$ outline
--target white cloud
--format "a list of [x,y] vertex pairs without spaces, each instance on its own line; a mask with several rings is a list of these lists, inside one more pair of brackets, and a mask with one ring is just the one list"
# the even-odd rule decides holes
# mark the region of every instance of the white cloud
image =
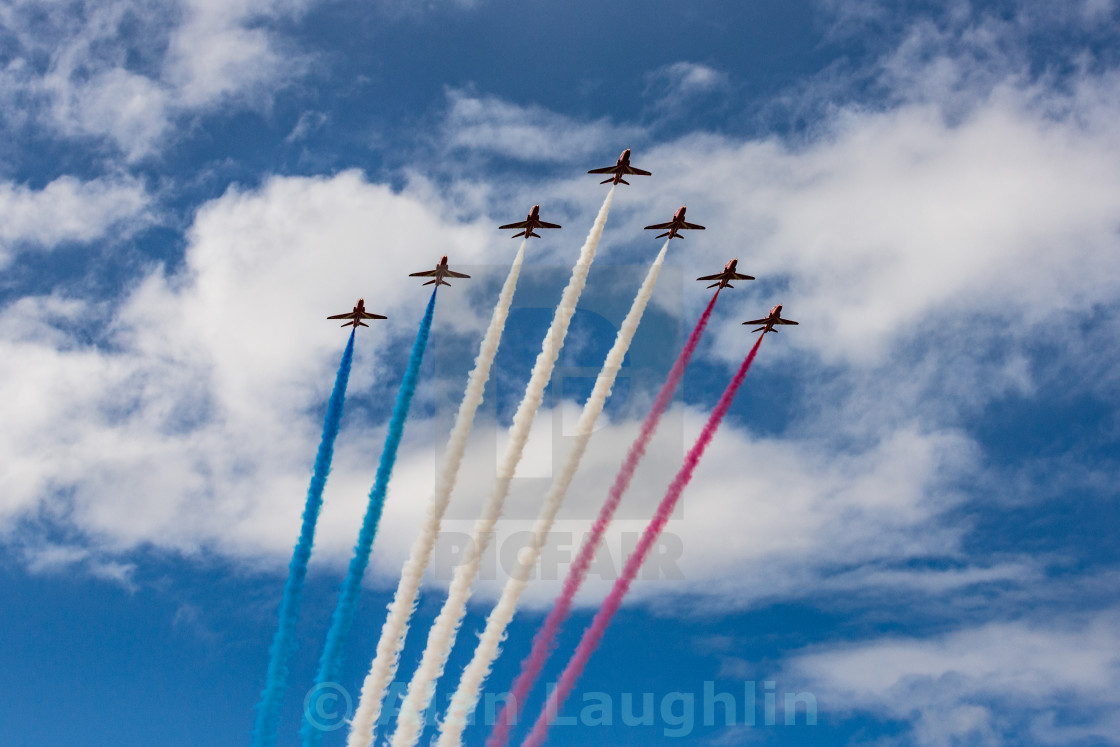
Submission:
[[[793,345],[810,347],[827,359],[875,360],[903,335],[935,320],[961,329],[992,324],[1019,330],[1117,299],[1120,255],[1116,226],[1120,208],[1120,146],[1112,132],[1087,124],[1102,115],[1097,103],[1079,93],[1070,113],[1057,121],[1014,90],[1004,90],[954,125],[935,107],[908,104],[885,112],[841,114],[827,136],[795,149],[774,141],[744,143],[720,137],[695,136],[656,148],[644,161],[655,174],[672,174],[672,180],[649,180],[647,204],[690,205],[690,214],[709,231],[682,241],[688,262],[702,269],[716,266],[738,255],[741,269],[764,280],[781,280],[788,290],[753,302],[759,313],[778,301],[803,325],[788,337]],[[742,333],[738,326],[725,328],[721,348],[740,350]],[[625,230],[636,232],[645,216],[634,216]]]
[[[959,496],[945,488],[944,481],[961,474],[970,458],[970,444],[953,434],[894,433],[865,450],[838,452],[810,442],[782,442],[756,438],[725,424],[683,497],[681,508],[630,594],[635,599],[675,598],[716,611],[748,607],[776,598],[803,598],[822,590],[849,593],[852,589],[943,594],[978,585],[1022,582],[1033,577],[1031,568],[1016,564],[933,573],[892,572],[835,574],[835,569],[934,557],[959,556],[964,527],[945,526],[941,518],[959,504]],[[578,604],[596,605],[621,570],[624,561],[706,417],[706,413],[670,411],[639,470],[578,599]],[[544,553],[538,581],[526,589],[525,602],[533,606],[550,604],[640,424],[629,421],[605,425],[597,431]],[[483,599],[496,598],[531,525],[555,461],[563,458],[567,442],[557,436],[578,410],[570,404],[539,412],[519,476],[527,479],[515,481],[502,522],[484,559],[476,593]],[[391,586],[422,521],[432,482],[436,455],[427,441],[413,441],[400,455],[371,570],[374,583]],[[484,418],[473,434],[429,581],[442,588],[469,532],[492,484],[495,460],[505,431]],[[319,546],[339,564],[348,551],[361,508],[356,504],[324,513]],[[368,488],[369,475],[352,474],[345,489],[335,481],[336,494],[360,495]],[[432,424],[420,421],[409,426],[427,432]]]
[[171,126],[172,100],[170,92],[156,81],[120,68],[114,68],[97,73],[89,80],[79,85],[59,79],[46,81],[42,88],[53,105],[47,122],[57,127],[62,134],[73,137],[90,136],[111,140],[132,159],[148,155],[166,135]]
[[1118,619],[1112,610],[1073,620],[997,622],[926,638],[887,638],[794,656],[784,675],[815,691],[821,707],[839,715],[863,712],[909,723],[911,730],[898,743],[936,746],[958,744],[1005,744],[1028,736],[1032,744],[1117,743],[1120,672]]
[[[113,311],[76,299],[29,296],[0,313],[0,378],[13,399],[0,442],[7,464],[0,493],[0,514],[9,522],[40,506],[48,518],[61,519],[110,548],[146,543],[189,551],[211,543],[234,555],[267,552],[289,545],[287,516],[277,505],[298,506],[306,489],[306,463],[318,435],[317,408],[326,392],[346,335],[324,317],[347,309],[362,295],[373,310],[389,314],[392,322],[361,331],[351,392],[360,396],[381,376],[397,373],[373,365],[365,351],[407,331],[419,318],[426,292],[399,279],[449,253],[463,263],[483,258],[483,232],[475,225],[443,225],[437,208],[368,183],[351,171],[330,179],[276,179],[254,194],[233,190],[198,213],[182,273],[170,277],[156,270]],[[464,329],[480,323],[469,285],[441,295],[440,324],[446,330]],[[70,330],[73,317],[107,315],[103,348],[92,347]],[[363,482],[374,459],[372,437],[364,435],[357,468]]]
[[297,15],[314,0],[187,0],[181,10],[183,21],[173,34],[165,66],[165,78],[177,89],[179,105],[189,108],[202,107],[237,96],[270,98],[272,88],[283,79],[300,71],[302,63],[267,26],[261,26],[261,21]]
[[0,264],[21,246],[28,245],[50,248],[62,242],[87,243],[104,237],[112,228],[119,232],[142,222],[150,204],[150,196],[138,180],[130,178],[105,178],[83,181],[64,175],[38,190],[12,183],[0,183]]
[[67,137],[90,137],[109,142],[131,161],[151,155],[163,145],[177,117],[221,105],[260,107],[269,101],[282,82],[306,69],[304,58],[286,48],[269,23],[299,14],[308,3],[303,0],[198,0],[82,2],[78,6],[22,0],[0,9],[0,20],[12,35],[14,60],[0,74],[0,96],[7,104],[9,125],[44,125]]

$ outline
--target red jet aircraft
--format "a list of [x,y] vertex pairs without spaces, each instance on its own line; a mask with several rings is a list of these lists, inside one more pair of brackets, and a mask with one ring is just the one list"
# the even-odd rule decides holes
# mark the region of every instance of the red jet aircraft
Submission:
[[364,299],[360,298],[351,312],[327,317],[329,319],[348,319],[351,320],[341,325],[343,327],[352,325],[355,329],[359,326],[368,327],[369,325],[364,323],[362,319],[387,319],[387,317],[381,315],[366,313],[364,305]]
[[641,175],[648,176],[652,173],[630,165],[631,149],[625,149],[618,159],[615,166],[599,168],[588,171],[589,174],[614,174],[611,178],[603,180],[600,184],[612,183],[616,185],[620,183],[629,185],[629,182],[622,178],[625,175]]
[[670,239],[675,238],[684,238],[679,235],[679,231],[687,229],[698,230],[704,230],[706,227],[696,224],[689,223],[684,220],[686,212],[686,207],[682,206],[676,212],[673,218],[670,222],[650,225],[645,227],[646,230],[654,229],[659,230],[666,230],[666,232],[658,235],[654,238],[659,238],[667,236]]
[[766,318],[743,322],[744,325],[761,324],[762,326],[752,330],[752,333],[762,331],[763,335],[769,332],[778,332],[773,325],[798,325],[798,322],[781,318],[780,316],[783,306],[780,304],[773,307]]
[[560,225],[550,223],[540,220],[539,215],[539,204],[533,206],[525,221],[507,224],[499,226],[499,230],[510,229],[524,229],[511,237],[514,238],[519,236],[532,237],[540,237],[540,235],[534,232],[534,228],[553,229],[560,229]]
[[751,280],[756,279],[752,276],[742,274],[737,272],[737,259],[733,259],[726,264],[722,272],[712,275],[700,277],[696,280],[703,281],[715,280],[716,282],[708,286],[708,288],[717,287],[722,288],[726,287],[731,288],[735,287],[730,284],[730,280]]
[[423,285],[427,285],[432,284],[449,286],[450,284],[444,281],[444,277],[459,278],[471,278],[468,275],[450,270],[448,266],[448,259],[445,254],[433,270],[411,273],[409,277],[433,277],[433,280],[423,283]]

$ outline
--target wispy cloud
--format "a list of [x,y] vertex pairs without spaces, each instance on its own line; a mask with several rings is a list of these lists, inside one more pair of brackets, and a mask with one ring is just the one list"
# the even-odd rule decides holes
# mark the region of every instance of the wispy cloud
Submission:
[[645,95],[654,98],[677,99],[686,98],[718,91],[727,87],[729,82],[728,74],[706,64],[684,61],[680,61],[659,68],[646,76],[646,84]]
[[327,122],[328,117],[325,113],[317,111],[307,111],[301,114],[295,126],[285,139],[286,143],[294,143],[305,139],[314,132],[323,126]]
[[[708,114],[714,109],[726,109],[729,103],[727,99],[732,92],[730,77],[727,73],[705,64],[686,61],[679,61],[659,68],[646,75],[643,97],[646,101],[645,112],[655,121],[666,121],[681,117],[686,113],[699,110]],[[714,99],[717,94],[720,98]]]
[[134,564],[103,557],[88,549],[70,544],[58,544],[47,542],[36,542],[23,547],[22,551],[25,567],[32,573],[51,574],[80,572],[102,580],[116,584],[130,591],[135,589],[134,576],[136,568]]
[[910,729],[897,743],[935,746],[955,744],[1004,744],[1028,734],[1033,744],[1117,743],[1120,675],[1120,628],[1115,610],[1070,619],[1003,622],[962,629],[930,638],[892,637],[794,656],[785,674],[815,690],[819,701],[837,716],[861,712],[908,724]]
[[453,88],[447,92],[448,109],[443,128],[443,138],[447,147],[534,162],[568,162],[581,159],[601,150],[604,142],[622,142],[633,129],[613,124],[605,119],[589,122],[578,121],[536,105],[519,105],[491,96],[481,96]]
[[269,101],[280,83],[306,69],[304,57],[288,48],[280,34],[272,30],[274,21],[298,14],[309,3],[302,0],[238,0],[229,3],[212,0],[177,0],[167,3],[144,0],[117,0],[61,5],[21,0],[5,5],[0,18],[11,36],[13,60],[0,73],[0,100],[5,101],[8,127],[45,127],[63,137],[93,139],[109,143],[128,160],[135,161],[159,151],[178,117],[218,106],[260,107]]
[[139,180],[127,177],[105,178],[83,181],[65,175],[54,180],[41,189],[10,183],[0,183],[0,265],[17,250],[24,247],[51,248],[63,242],[87,243],[103,237],[113,228],[118,238],[151,219],[146,215],[151,205],[151,196]]

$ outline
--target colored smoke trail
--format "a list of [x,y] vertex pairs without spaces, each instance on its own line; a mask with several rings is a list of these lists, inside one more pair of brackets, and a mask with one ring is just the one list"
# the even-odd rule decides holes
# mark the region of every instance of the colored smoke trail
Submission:
[[692,449],[687,454],[681,469],[675,477],[625,566],[577,647],[545,705],[523,747],[539,747],[544,743],[552,715],[557,714],[582,672],[584,667],[601,640],[606,629],[655,542],[669,521],[683,491],[687,486],[704,452],[718,429],[745,377],[762,342],[764,335],[757,340],[719,400]]
[[423,717],[434,692],[436,680],[441,676],[465,612],[473,582],[478,573],[480,562],[499,518],[513,477],[529,436],[531,426],[565,339],[571,318],[574,314],[607,219],[615,188],[611,187],[582,249],[544,339],[523,397],[509,430],[509,443],[497,470],[495,487],[485,503],[482,514],[473,527],[471,541],[466,548],[464,560],[456,567],[444,605],[429,631],[426,647],[420,663],[409,685],[398,716],[396,730],[391,739],[392,747],[414,747],[424,726]]
[[466,724],[466,715],[475,708],[482,687],[491,670],[523,592],[590,440],[596,422],[603,409],[652,294],[669,245],[667,241],[648,271],[627,315],[623,321],[577,424],[575,437],[564,465],[553,481],[534,526],[530,541],[517,555],[517,564],[488,620],[472,659],[464,671],[445,718],[440,727],[439,747],[459,747]]
[[535,636],[530,654],[523,660],[520,673],[486,743],[486,747],[497,747],[507,744],[512,718],[511,709],[517,709],[524,704],[552,649],[560,627],[569,614],[575,596],[584,580],[607,529],[662,417],[669,405],[710,318],[719,293],[718,288],[693,329],[659,392],[608,493],[608,497],[570,568],[558,597],[541,628]]
[[[421,365],[429,336],[438,287],[432,293],[417,333],[390,420],[374,483],[370,491],[368,504],[353,556],[334,611],[315,681],[316,686],[337,681],[341,667],[343,649],[354,619],[362,581],[384,505],[388,485],[395,462],[405,423],[417,384]],[[323,733],[305,717],[301,729],[303,744],[309,747],[320,743]]]
[[300,536],[294,548],[279,610],[279,624],[271,646],[265,686],[258,704],[252,739],[254,747],[272,746],[276,742],[280,708],[288,678],[288,662],[295,648],[294,637],[302,593],[324,490],[332,461],[334,444],[340,428],[345,397],[353,355],[356,328],[351,333],[343,354],[330,398],[303,513]]
[[434,493],[420,534],[413,543],[387,616],[370,670],[363,684],[358,704],[352,720],[347,743],[349,747],[370,747],[374,737],[374,727],[380,714],[387,688],[395,675],[423,576],[437,540],[443,518],[449,503],[476,413],[483,400],[484,392],[499,346],[519,277],[527,241],[527,237],[522,243],[506,278],[488,328],[483,339],[451,432],[442,468],[437,477]]

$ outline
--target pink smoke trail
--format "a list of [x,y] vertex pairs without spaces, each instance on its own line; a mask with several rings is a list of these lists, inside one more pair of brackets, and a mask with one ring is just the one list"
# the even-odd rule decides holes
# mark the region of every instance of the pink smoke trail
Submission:
[[622,575],[615,583],[581,640],[574,654],[562,673],[556,688],[548,698],[545,708],[522,747],[539,747],[543,744],[553,715],[557,713],[574,686],[591,655],[597,647],[606,629],[655,542],[667,524],[683,491],[690,481],[695,469],[727,412],[753,361],[764,336],[759,337],[721,397],[695,444],[686,456],[683,464],[658,507],[654,517],[643,533],[635,550],[627,560]]
[[494,728],[486,743],[486,747],[504,747],[508,741],[510,727],[518,708],[524,703],[551,652],[560,627],[569,614],[574,597],[582,584],[616,510],[656,430],[660,420],[670,403],[709,320],[719,293],[718,288],[692,331],[671,370],[626,457],[592,528],[570,568],[559,596],[541,628],[535,636],[531,652],[522,663],[521,670]]

